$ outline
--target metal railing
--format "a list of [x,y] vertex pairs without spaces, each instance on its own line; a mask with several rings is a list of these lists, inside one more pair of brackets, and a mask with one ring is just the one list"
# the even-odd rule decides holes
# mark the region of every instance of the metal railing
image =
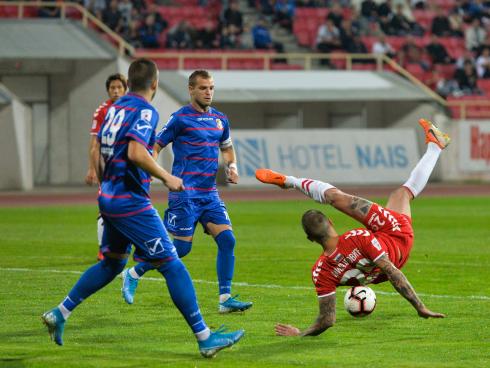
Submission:
[[263,60],[263,70],[270,70],[273,63],[278,60],[290,62],[299,62],[304,70],[313,70],[320,60],[329,60],[333,62],[345,61],[345,70],[355,70],[353,66],[356,62],[369,61],[375,64],[374,70],[379,71],[385,70],[385,66],[403,76],[419,88],[427,95],[446,108],[457,107],[459,111],[460,119],[465,119],[468,115],[468,107],[481,106],[489,106],[488,114],[490,117],[490,101],[480,100],[473,100],[447,101],[414,76],[395,61],[384,55],[366,54],[356,54],[334,53],[329,54],[313,53],[289,53],[259,52],[255,53],[245,52],[224,52],[218,53],[210,52],[158,52],[138,51],[118,34],[113,31],[85,8],[76,3],[64,2],[44,2],[34,1],[30,2],[18,1],[0,1],[0,7],[17,7],[17,19],[24,19],[24,10],[29,7],[39,8],[44,7],[54,7],[60,9],[60,19],[67,19],[67,9],[72,9],[80,13],[82,25],[86,28],[91,26],[95,27],[108,36],[116,46],[120,55],[127,55],[131,57],[145,57],[155,59],[177,60],[177,69],[184,69],[186,60],[197,59],[220,60],[221,69],[225,70],[229,69],[230,60],[243,59],[258,59]]

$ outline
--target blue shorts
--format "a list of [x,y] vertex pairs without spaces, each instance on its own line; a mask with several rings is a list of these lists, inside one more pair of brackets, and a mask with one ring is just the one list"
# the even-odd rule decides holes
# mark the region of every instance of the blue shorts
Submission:
[[231,226],[231,222],[224,203],[219,197],[214,197],[208,198],[192,198],[169,200],[167,209],[165,212],[164,220],[165,226],[169,232],[175,236],[193,236],[197,222],[200,222],[204,229],[207,223],[224,224]]
[[178,258],[174,245],[170,239],[161,219],[157,211],[153,208],[125,217],[121,217],[106,215],[102,215],[104,222],[104,229],[102,237],[101,252],[112,252],[120,254],[129,254],[131,249],[131,244],[135,244],[134,259],[138,261],[170,261],[171,259]]

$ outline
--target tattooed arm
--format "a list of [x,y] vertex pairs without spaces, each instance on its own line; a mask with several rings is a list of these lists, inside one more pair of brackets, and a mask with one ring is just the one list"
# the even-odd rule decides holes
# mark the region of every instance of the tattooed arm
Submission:
[[335,322],[335,315],[336,313],[335,308],[336,298],[335,294],[333,294],[319,299],[319,314],[315,322],[308,328],[302,332],[297,328],[293,326],[279,323],[275,327],[276,334],[282,336],[316,336],[322,333],[327,329],[333,326]]
[[382,255],[375,263],[384,273],[397,291],[412,304],[417,311],[420,317],[427,318],[431,317],[434,318],[445,318],[444,314],[433,312],[426,308],[422,301],[420,300],[415,291],[403,273],[397,268],[393,264],[386,255]]
[[369,212],[373,203],[370,201],[360,197],[355,196],[345,193],[340,190],[336,188],[333,188],[325,191],[324,196],[327,203],[328,203],[338,210],[344,213],[358,221],[364,224],[364,220]]

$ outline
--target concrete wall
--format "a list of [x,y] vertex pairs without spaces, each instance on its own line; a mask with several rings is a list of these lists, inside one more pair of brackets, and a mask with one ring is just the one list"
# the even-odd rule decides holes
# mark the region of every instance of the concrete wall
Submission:
[[2,92],[10,97],[11,100],[9,104],[0,106],[0,146],[3,154],[0,157],[0,170],[2,174],[0,177],[0,189],[20,189],[27,190],[33,188],[33,178],[31,132],[31,112],[29,107],[25,105],[13,94],[9,92],[5,86],[0,85]]

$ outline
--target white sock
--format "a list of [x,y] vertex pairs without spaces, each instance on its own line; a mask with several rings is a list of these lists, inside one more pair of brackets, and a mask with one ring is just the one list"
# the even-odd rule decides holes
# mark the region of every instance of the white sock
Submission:
[[320,203],[327,203],[324,196],[324,192],[329,189],[336,188],[330,184],[315,180],[304,178],[297,178],[293,176],[286,176],[285,186],[290,188],[294,188],[300,191],[311,198]]
[[231,294],[220,294],[219,297],[219,302],[222,303],[229,299],[231,296]]
[[130,276],[135,279],[139,279],[140,277],[135,270],[133,266],[132,268],[128,269],[130,270],[128,271]]
[[66,322],[67,318],[68,319],[72,312],[67,309],[63,304],[60,304],[58,307]]
[[205,330],[195,333],[195,335],[198,341],[203,341],[208,339],[210,335],[211,332],[209,328],[207,326]]
[[429,142],[427,146],[427,150],[415,167],[412,171],[408,180],[402,185],[410,190],[416,198],[422,191],[425,187],[432,172],[436,164],[440,154],[442,150],[439,146],[434,143]]

